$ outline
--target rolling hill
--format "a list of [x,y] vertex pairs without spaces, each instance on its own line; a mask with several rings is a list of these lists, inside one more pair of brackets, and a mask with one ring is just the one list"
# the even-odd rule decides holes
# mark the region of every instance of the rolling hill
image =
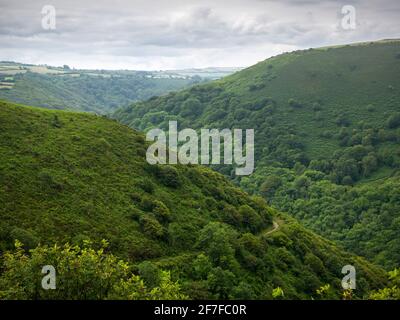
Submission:
[[246,191],[263,196],[272,206],[297,218],[306,226],[352,251],[390,269],[400,264],[400,183],[399,179],[400,157],[400,40],[384,40],[375,42],[297,51],[273,57],[225,78],[144,102],[139,102],[115,112],[114,117],[123,123],[142,131],[155,127],[166,128],[169,120],[177,120],[181,128],[255,128],[255,146],[256,172],[246,178],[234,177],[232,167],[214,167],[231,178]]
[[157,95],[161,95],[172,90],[178,90],[207,79],[192,75],[180,74],[172,72],[153,72],[118,70],[111,71],[105,70],[88,70],[70,69],[67,65],[63,68],[57,67],[30,65],[11,62],[0,62],[0,99],[42,107],[56,109],[92,112],[103,114],[111,112],[117,108],[135,101],[144,100]]
[[[90,114],[42,109],[0,102],[0,269],[0,295],[4,289],[11,298],[35,285],[36,278],[19,274],[9,280],[12,265],[27,273],[29,260],[16,251],[16,260],[5,251],[12,250],[15,240],[21,241],[27,250],[38,246],[69,243],[75,245],[90,240],[97,243],[104,239],[109,241],[109,251],[133,265],[133,270],[142,270],[145,262],[147,270],[169,270],[174,281],[178,280],[185,295],[191,298],[273,298],[275,292],[283,292],[285,298],[320,298],[316,292],[320,287],[329,284],[324,293],[329,298],[340,298],[342,291],[340,284],[342,267],[348,264],[355,265],[357,272],[357,288],[354,292],[354,298],[366,297],[371,290],[381,288],[385,283],[385,272],[363,259],[347,252],[298,224],[295,220],[271,208],[259,197],[251,196],[237,188],[222,175],[202,166],[149,165],[145,159],[146,144],[143,135],[113,120]],[[97,252],[83,251],[82,256],[76,257],[73,249],[64,249],[64,269],[66,261],[78,263],[88,255],[97,257]],[[63,290],[46,294],[46,298],[62,298]],[[38,259],[38,252],[48,252],[36,248],[31,259]],[[1,287],[10,280],[17,288]],[[56,247],[49,253],[53,255],[58,252]],[[148,286],[154,277],[147,276]],[[90,287],[84,282],[85,292]],[[112,264],[113,259],[104,261]]]
[[125,106],[135,101],[146,100],[154,96],[162,95],[171,91],[182,89],[198,83],[220,78],[240,70],[240,68],[212,68],[157,71],[111,70],[96,70],[72,69],[67,66],[61,67],[54,67],[43,65],[35,65],[12,62],[0,61],[0,98],[8,101],[53,109],[92,112],[103,114],[111,113],[121,106]]

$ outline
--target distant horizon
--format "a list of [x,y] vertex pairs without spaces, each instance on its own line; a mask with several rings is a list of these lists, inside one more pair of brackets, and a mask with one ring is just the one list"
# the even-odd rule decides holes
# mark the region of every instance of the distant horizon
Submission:
[[46,63],[32,63],[20,61],[10,60],[0,60],[0,63],[7,63],[7,62],[26,65],[45,66],[52,68],[63,68],[64,65],[66,65],[73,70],[81,70],[104,71],[127,71],[150,72],[168,72],[179,71],[194,70],[217,69],[245,69],[263,61],[267,60],[273,57],[283,54],[298,51],[304,50],[325,48],[341,46],[352,45],[358,45],[365,44],[373,42],[396,41],[400,41],[400,38],[381,38],[383,39],[369,40],[353,42],[334,44],[326,46],[304,48],[302,49],[297,49],[289,51],[284,51],[275,55],[272,55],[256,62],[253,64],[245,66],[218,66],[214,65],[201,67],[193,67],[173,69],[147,69],[149,70],[141,69],[119,69],[97,68],[78,68],[74,66],[64,63],[59,65],[54,65]]
[[72,69],[70,70],[81,70],[104,71],[127,71],[150,72],[165,72],[193,70],[217,69],[244,69],[250,66],[230,66],[224,67],[214,66],[210,66],[197,68],[193,67],[194,68],[172,69],[153,69],[149,70],[131,69],[106,69],[100,68],[96,69],[88,68],[76,68],[73,66],[66,64],[58,65],[52,65],[44,63],[37,64],[33,63],[29,63],[20,61],[6,60],[0,60],[0,63],[12,63],[24,65],[40,66],[44,66],[52,68],[63,68],[64,65],[66,65]]
[[367,41],[371,39],[400,38],[399,22],[400,4],[397,0],[371,0],[367,2],[359,0],[308,0],[304,1],[284,0],[233,0],[229,1],[201,0],[171,0],[167,2],[160,0],[77,1],[53,0],[49,5],[37,0],[28,2],[0,0],[0,11],[3,15],[0,21],[0,60],[19,61],[29,64],[58,66],[66,64],[75,69],[98,70],[130,70],[151,71],[158,70],[203,69],[211,66],[244,68],[285,52]]

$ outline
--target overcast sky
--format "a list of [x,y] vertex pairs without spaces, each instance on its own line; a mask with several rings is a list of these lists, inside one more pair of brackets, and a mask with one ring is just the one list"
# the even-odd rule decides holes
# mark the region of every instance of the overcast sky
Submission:
[[[78,68],[156,70],[216,66],[248,66],[282,52],[305,48],[387,38],[400,38],[400,0],[347,0],[343,1],[325,0],[194,0],[88,0],[43,0],[0,0],[0,59],[37,64],[60,65],[66,64]],[[42,28],[42,7],[51,4],[56,10],[56,28],[52,30]],[[343,29],[342,24],[343,15],[341,11],[344,5],[352,5],[356,11],[356,29]]]

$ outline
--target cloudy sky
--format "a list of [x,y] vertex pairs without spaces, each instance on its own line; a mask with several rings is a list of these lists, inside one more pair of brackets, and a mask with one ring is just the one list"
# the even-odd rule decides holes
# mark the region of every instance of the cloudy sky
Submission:
[[[154,70],[217,66],[223,67],[248,66],[273,55],[287,51],[312,47],[389,38],[400,38],[400,0],[394,0],[251,0],[98,0],[29,0],[0,0],[0,59],[39,64],[58,65],[68,64],[72,67],[83,68]],[[348,13],[342,14],[342,8],[346,5],[355,7],[355,28],[349,28]],[[48,28],[51,17],[41,10],[48,4],[56,8],[55,29]]]

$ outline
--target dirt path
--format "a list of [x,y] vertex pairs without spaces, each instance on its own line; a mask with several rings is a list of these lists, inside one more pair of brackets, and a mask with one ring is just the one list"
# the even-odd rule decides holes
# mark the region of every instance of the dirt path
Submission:
[[265,235],[269,235],[276,231],[280,228],[280,226],[278,222],[274,220],[273,223],[273,229],[268,231],[263,234]]

